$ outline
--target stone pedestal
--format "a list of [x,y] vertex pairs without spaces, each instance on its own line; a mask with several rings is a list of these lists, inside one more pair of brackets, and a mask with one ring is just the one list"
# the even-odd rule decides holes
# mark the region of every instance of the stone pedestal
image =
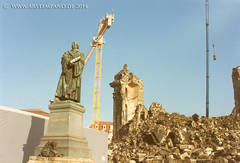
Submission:
[[[83,128],[83,114],[85,111],[84,107],[78,103],[70,101],[58,101],[60,102],[55,102],[49,105],[50,113],[50,117],[47,131],[43,138],[41,138],[40,143],[35,149],[35,156],[39,155],[44,146],[48,141],[52,141],[57,143],[56,150],[58,154],[62,154],[64,157],[75,158],[91,158],[90,152],[86,138],[84,137]],[[32,163],[31,159],[28,163]],[[57,161],[61,163],[65,161]],[[40,163],[45,163],[44,161]]]

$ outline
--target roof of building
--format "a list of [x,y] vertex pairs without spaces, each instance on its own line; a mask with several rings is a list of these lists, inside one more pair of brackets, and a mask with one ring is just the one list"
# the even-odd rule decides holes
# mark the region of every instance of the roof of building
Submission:
[[107,121],[99,121],[99,124],[102,125],[113,125],[113,122]]
[[[108,133],[109,133],[111,129],[110,126],[113,126],[113,122],[105,121],[99,121],[99,129],[100,131],[103,130],[103,125],[106,125],[106,127],[104,131]],[[92,128],[92,124],[88,127],[91,128]]]
[[43,111],[39,109],[22,109],[22,111],[24,111],[36,114],[48,117],[50,116],[49,113]]
[[20,114],[26,115],[33,116],[41,118],[48,119],[49,117],[41,115],[42,114],[31,113],[33,112],[28,112],[24,110],[20,110],[18,109],[12,108],[5,106],[0,106],[0,112],[2,110],[3,111],[14,112]]

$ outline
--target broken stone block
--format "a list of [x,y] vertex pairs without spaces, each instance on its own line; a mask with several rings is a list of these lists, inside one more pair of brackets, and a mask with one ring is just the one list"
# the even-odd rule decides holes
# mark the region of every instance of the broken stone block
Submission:
[[147,117],[148,115],[148,111],[144,105],[142,104],[138,104],[136,107],[134,118],[134,121],[136,121],[136,124],[140,124],[139,123],[144,121]]
[[208,147],[205,149],[205,153],[208,155],[212,155],[211,154],[213,150],[213,149]]
[[182,160],[189,159],[190,159],[190,155],[186,152],[184,152],[184,153],[180,155],[180,157]]
[[175,147],[174,146],[172,141],[169,137],[167,140],[168,143],[167,144],[169,148]]
[[198,157],[200,159],[208,159],[209,157],[209,155],[205,153],[201,152]]
[[221,151],[224,150],[224,147],[217,147],[216,149],[217,151]]
[[193,113],[192,118],[195,122],[198,122],[199,118],[199,115],[195,114],[194,115]]
[[240,161],[240,154],[238,154],[235,158],[236,161]]
[[165,113],[166,112],[162,105],[158,103],[154,102],[153,102],[150,107],[149,110],[149,114],[148,112],[149,116],[155,116],[159,114],[157,113]]
[[178,147],[182,150],[187,149],[193,150],[194,148],[194,146],[192,145],[182,145],[182,144]]
[[[198,160],[204,163],[210,160],[219,160],[219,162],[225,158],[236,161],[240,156],[240,116],[236,115],[232,115],[212,118],[201,117],[197,120],[196,115],[189,117],[176,113],[168,114],[167,112],[163,113],[160,109],[155,109],[151,114],[154,112],[154,115],[148,115],[145,120],[138,124],[137,128],[130,127],[136,123],[134,118],[122,127],[130,126],[126,133],[122,136],[120,140],[109,145],[110,150],[116,145],[116,149],[121,155],[126,151],[131,153],[126,157],[130,160],[137,159],[137,153],[142,153],[146,154],[145,159],[154,159],[151,161],[157,161],[154,157],[160,156],[166,160],[161,162],[169,162],[172,158],[180,160],[185,157],[187,157],[181,162],[183,162],[188,158]],[[117,155],[114,151],[112,155]],[[193,123],[195,125],[188,125]]]
[[163,157],[161,156],[155,156],[154,158],[158,160],[163,160]]
[[146,158],[145,163],[153,163],[153,159],[147,159]]
[[143,141],[149,144],[150,145],[155,145],[159,143],[159,142],[155,134],[153,133],[144,133],[143,136]]
[[240,66],[239,66],[235,68],[233,68],[232,73],[232,80],[233,84],[234,94],[235,105],[232,111],[233,115],[234,114],[240,113]]
[[168,156],[167,157],[168,160],[173,160],[174,158],[174,156],[172,155],[170,155]]
[[137,153],[137,158],[139,162],[144,161],[146,154],[144,153]]

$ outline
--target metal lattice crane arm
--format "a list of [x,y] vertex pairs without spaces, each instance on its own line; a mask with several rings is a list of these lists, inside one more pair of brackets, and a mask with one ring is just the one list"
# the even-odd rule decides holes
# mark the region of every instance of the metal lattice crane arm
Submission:
[[[105,18],[100,20],[99,24],[98,25],[98,34],[96,38],[94,36],[93,41],[91,47],[85,59],[85,64],[86,64],[88,60],[91,56],[93,52],[96,47],[98,42],[102,39],[104,34],[106,31],[106,30],[110,28],[114,21],[114,16],[111,12],[110,14],[106,14]],[[71,59],[71,63],[73,63],[79,60],[82,57],[78,57],[72,60]]]
[[100,20],[98,27],[99,27],[98,32],[98,34],[96,38],[93,38],[93,41],[90,49],[85,59],[85,65],[90,57],[91,57],[92,53],[96,47],[97,44],[102,38],[107,29],[109,29],[113,23],[114,21],[114,16],[111,12],[110,14],[106,14],[105,18]]

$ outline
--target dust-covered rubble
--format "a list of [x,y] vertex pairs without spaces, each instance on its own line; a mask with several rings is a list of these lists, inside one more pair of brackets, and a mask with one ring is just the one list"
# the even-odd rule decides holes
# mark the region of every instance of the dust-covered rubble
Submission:
[[236,114],[227,116],[207,118],[195,114],[189,117],[175,113],[170,114],[166,112],[162,105],[153,102],[148,111],[146,109],[143,105],[137,106],[136,113],[133,119],[131,120],[118,131],[120,135],[118,140],[116,139],[111,143],[109,145],[109,162],[150,162],[154,160],[207,160],[226,160],[234,162],[240,161],[240,114]]

